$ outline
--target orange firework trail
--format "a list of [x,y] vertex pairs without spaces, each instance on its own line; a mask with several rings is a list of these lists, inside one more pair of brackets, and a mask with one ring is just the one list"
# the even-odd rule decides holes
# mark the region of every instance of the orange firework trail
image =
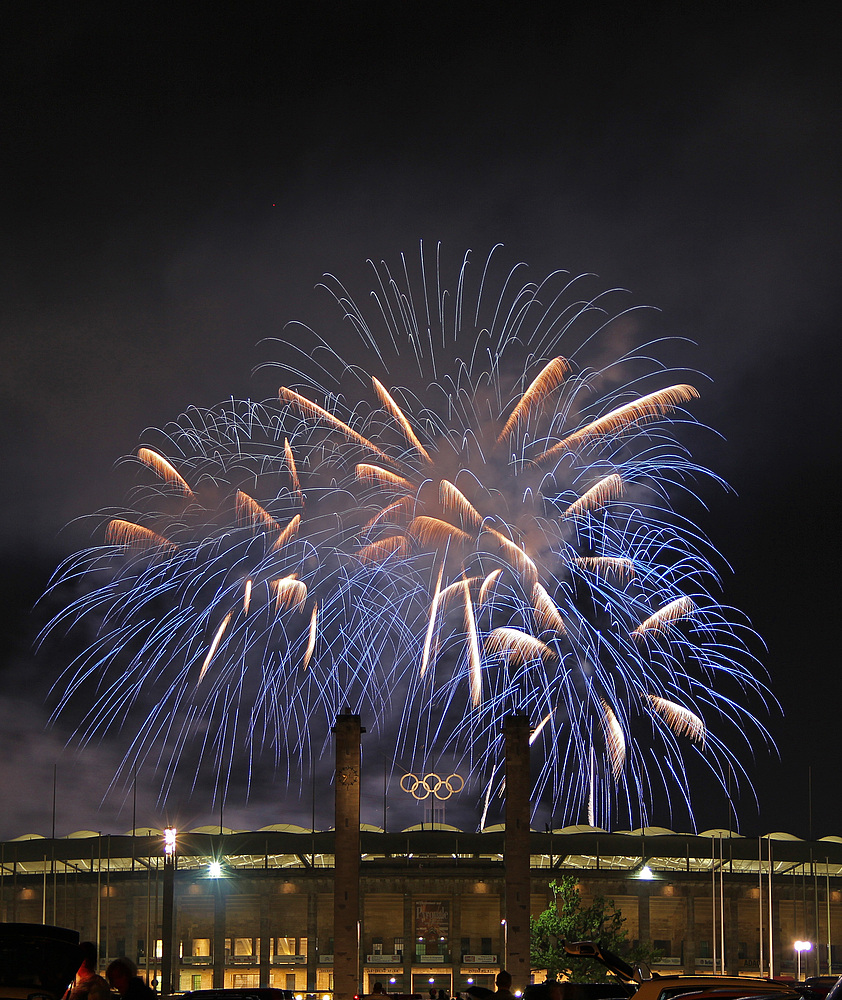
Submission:
[[552,630],[564,635],[566,631],[564,621],[552,598],[546,590],[540,583],[535,583],[532,593],[534,618],[541,631]]
[[366,545],[358,550],[357,556],[363,563],[379,563],[396,554],[402,557],[408,555],[408,544],[406,538],[401,535],[396,535],[377,540]]
[[677,736],[687,736],[701,745],[705,742],[706,728],[702,719],[695,713],[686,708],[664,698],[648,695],[648,700],[653,710],[664,719]]
[[491,631],[487,637],[485,647],[488,652],[506,657],[511,663],[524,663],[531,659],[542,658],[551,658],[556,655],[551,648],[527,632],[509,627],[500,627]]
[[645,620],[633,631],[633,635],[642,635],[648,631],[661,631],[671,622],[690,616],[695,611],[695,605],[689,597],[681,597],[665,605]]
[[470,679],[471,700],[474,707],[479,706],[482,700],[482,664],[473,605],[470,592],[470,584],[466,579],[463,584],[464,588],[465,614],[465,625],[468,641],[468,652]]
[[305,397],[286,387],[279,387],[279,399],[290,403],[307,416],[322,420],[330,427],[337,430],[349,440],[354,442],[385,460],[389,457],[379,448],[326,410]]
[[496,539],[509,563],[527,582],[537,583],[538,570],[535,563],[522,549],[500,532],[486,525],[484,531]]
[[284,451],[286,464],[290,474],[293,488],[298,497],[299,501],[303,506],[304,499],[300,481],[294,456],[289,440],[285,437],[284,442]]
[[537,407],[552,391],[562,385],[566,376],[570,371],[570,365],[566,359],[558,357],[551,360],[544,368],[521,397],[506,422],[497,439],[498,443],[510,437],[524,420],[528,419],[533,409]]
[[468,544],[472,541],[471,536],[457,527],[441,519],[422,515],[412,519],[408,527],[409,533],[423,545],[443,546],[451,542]]
[[479,593],[479,604],[484,604],[490,599],[494,586],[502,573],[502,569],[497,569],[488,574],[482,583]]
[[203,663],[197,682],[197,686],[201,683],[208,670],[212,660],[218,649],[224,634],[233,616],[233,612],[229,612],[218,627]]
[[307,646],[302,661],[302,665],[303,669],[307,669],[315,651],[318,634],[318,604],[314,603],[311,615]]
[[612,769],[615,780],[619,780],[626,762],[626,741],[624,732],[614,712],[606,702],[602,701],[603,713],[603,726]]
[[158,549],[164,551],[176,549],[176,545],[163,536],[149,529],[123,519],[113,519],[109,522],[106,532],[106,543],[113,545],[136,549],[141,551]]
[[372,382],[378,395],[385,406],[399,424],[407,440],[423,459],[428,463],[432,464],[432,459],[414,432],[411,425],[400,408],[382,384],[376,377],[372,377]]
[[304,610],[307,596],[307,587],[305,583],[296,579],[294,575],[292,576],[271,581],[272,588],[275,592],[277,610],[293,608],[298,611]]
[[280,532],[280,528],[277,522],[259,503],[239,489],[236,494],[236,510],[238,522],[251,525],[254,531],[261,531]]
[[169,461],[152,449],[141,447],[137,453],[138,459],[154,471],[164,481],[178,486],[187,497],[193,497],[193,492],[186,481]]
[[424,677],[431,659],[438,612],[441,596],[441,585],[444,567],[442,563],[439,569],[438,576],[428,616],[428,625],[421,658],[420,677]]
[[617,557],[598,556],[600,557],[576,557],[574,561],[576,566],[599,575],[613,574],[624,577],[633,577],[635,572],[634,564],[630,559]]
[[297,533],[301,523],[301,516],[297,513],[284,528],[279,530],[278,537],[274,544],[274,549],[282,549]]
[[452,511],[456,512],[463,524],[467,524],[475,529],[479,529],[482,524],[482,519],[479,513],[457,487],[446,480],[442,480],[439,485],[440,502],[446,511]]
[[370,482],[383,487],[392,487],[404,492],[411,488],[411,484],[407,479],[392,472],[373,465],[360,463],[355,467],[358,480]]
[[535,728],[530,735],[529,742],[530,746],[537,740],[541,732],[552,717],[553,713],[551,712],[545,716]]
[[588,490],[578,499],[565,510],[565,516],[580,515],[592,510],[602,507],[608,502],[621,496],[623,492],[623,482],[621,476],[617,474],[612,474],[602,479]]
[[681,404],[699,396],[698,392],[690,385],[681,384],[654,392],[616,409],[569,435],[556,445],[536,458],[536,462],[543,464],[558,457],[564,452],[590,442],[594,439],[621,433],[631,427],[669,414]]

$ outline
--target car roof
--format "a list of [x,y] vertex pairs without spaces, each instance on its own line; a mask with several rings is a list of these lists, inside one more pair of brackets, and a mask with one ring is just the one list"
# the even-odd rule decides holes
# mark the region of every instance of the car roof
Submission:
[[238,988],[202,989],[185,992],[184,996],[196,1000],[245,1000],[249,997],[253,997],[257,1000],[291,1000],[294,995],[293,991],[274,987],[244,987]]
[[674,976],[660,976],[643,982],[634,995],[635,1000],[662,1000],[687,994],[707,994],[713,991],[727,989],[731,996],[740,998],[756,994],[784,994],[793,992],[790,985],[759,978],[700,975]]

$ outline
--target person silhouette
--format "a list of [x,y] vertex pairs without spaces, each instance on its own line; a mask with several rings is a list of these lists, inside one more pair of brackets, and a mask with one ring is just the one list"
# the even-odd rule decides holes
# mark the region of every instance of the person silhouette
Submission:
[[105,979],[96,973],[97,957],[96,945],[92,942],[86,941],[79,944],[80,965],[71,985],[64,995],[64,1000],[108,1000],[112,995],[108,984]]

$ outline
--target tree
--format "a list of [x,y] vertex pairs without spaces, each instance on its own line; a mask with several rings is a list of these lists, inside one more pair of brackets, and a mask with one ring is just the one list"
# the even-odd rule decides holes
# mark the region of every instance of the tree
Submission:
[[640,961],[651,962],[656,955],[647,946],[633,947],[624,928],[625,919],[611,900],[598,895],[589,906],[585,906],[575,880],[571,875],[549,882],[554,896],[553,903],[536,918],[530,917],[530,956],[532,969],[546,969],[549,980],[563,977],[573,982],[607,982],[614,978],[603,965],[595,960],[570,956],[564,950],[564,941],[593,941],[622,958],[631,965]]

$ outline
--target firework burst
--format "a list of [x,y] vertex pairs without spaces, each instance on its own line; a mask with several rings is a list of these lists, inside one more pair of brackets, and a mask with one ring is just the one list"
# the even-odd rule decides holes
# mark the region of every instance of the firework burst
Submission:
[[537,778],[533,803],[547,802],[556,817],[608,825],[621,815],[642,822],[676,792],[691,807],[686,755],[697,755],[724,784],[726,774],[743,774],[734,734],[766,733],[752,712],[767,693],[754,674],[750,630],[717,600],[716,552],[675,507],[709,471],[695,464],[676,438],[698,391],[637,350],[588,368],[587,353],[631,312],[609,312],[606,294],[581,296],[586,281],[557,271],[539,284],[520,284],[518,265],[491,294],[494,251],[471,282],[467,255],[451,294],[423,251],[415,274],[403,258],[397,274],[380,264],[369,308],[361,309],[334,278],[325,279],[351,330],[328,339],[300,325],[278,347],[278,398],[188,411],[135,455],[144,484],[133,508],[107,521],[104,544],[77,554],[58,570],[54,586],[81,579],[88,585],[46,629],[93,627],[96,635],[59,681],[56,713],[67,711],[84,682],[95,682],[97,694],[78,730],[82,744],[120,725],[131,733],[126,770],[151,759],[164,775],[162,795],[178,771],[211,769],[223,797],[233,777],[267,759],[290,780],[302,782],[338,710],[360,712],[390,759],[411,768],[439,758],[465,768],[479,800],[500,784],[503,715],[521,711],[531,718]]

